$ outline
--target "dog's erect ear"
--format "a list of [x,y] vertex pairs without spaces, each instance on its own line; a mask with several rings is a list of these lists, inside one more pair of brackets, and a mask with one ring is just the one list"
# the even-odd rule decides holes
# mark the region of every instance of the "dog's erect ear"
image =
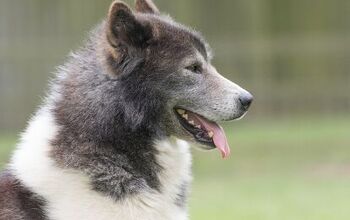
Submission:
[[113,47],[117,47],[121,44],[125,44],[129,46],[136,47],[144,47],[152,37],[152,29],[150,25],[139,21],[128,5],[122,2],[114,1],[111,5],[109,11],[107,25],[107,37],[109,42]]
[[137,12],[153,14],[158,14],[160,13],[158,9],[155,4],[154,4],[152,0],[136,0],[136,10]]

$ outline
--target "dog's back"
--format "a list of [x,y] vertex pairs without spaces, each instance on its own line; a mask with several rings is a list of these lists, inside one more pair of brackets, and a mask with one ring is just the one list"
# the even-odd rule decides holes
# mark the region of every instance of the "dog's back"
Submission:
[[6,171],[0,174],[0,220],[45,220],[45,215],[43,211],[44,202],[36,195],[24,186],[22,185],[20,181],[13,176],[10,172]]

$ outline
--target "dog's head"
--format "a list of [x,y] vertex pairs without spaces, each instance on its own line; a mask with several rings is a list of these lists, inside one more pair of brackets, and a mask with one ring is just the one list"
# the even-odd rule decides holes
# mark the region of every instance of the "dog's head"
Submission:
[[170,17],[162,15],[151,0],[137,0],[135,13],[124,3],[116,1],[111,5],[107,21],[105,25],[105,34],[107,45],[104,51],[105,61],[108,67],[108,71],[112,78],[118,80],[125,90],[129,90],[130,98],[135,106],[140,106],[134,110],[130,110],[134,113],[133,118],[139,115],[150,114],[159,119],[160,126],[166,134],[174,136],[197,143],[204,149],[218,148],[224,157],[229,154],[229,147],[223,130],[216,122],[231,120],[242,117],[247,111],[253,99],[251,94],[237,85],[220,75],[211,63],[211,52],[209,46],[197,32],[173,21]]

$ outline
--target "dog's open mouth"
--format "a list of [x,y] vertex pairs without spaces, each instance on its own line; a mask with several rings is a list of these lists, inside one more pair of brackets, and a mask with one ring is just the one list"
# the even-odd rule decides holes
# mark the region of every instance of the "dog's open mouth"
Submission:
[[223,128],[215,122],[209,120],[197,114],[187,110],[176,108],[175,111],[181,125],[191,134],[192,134],[196,141],[202,144],[204,144],[212,148],[217,148],[221,153],[223,158],[228,157],[230,153],[230,149]]

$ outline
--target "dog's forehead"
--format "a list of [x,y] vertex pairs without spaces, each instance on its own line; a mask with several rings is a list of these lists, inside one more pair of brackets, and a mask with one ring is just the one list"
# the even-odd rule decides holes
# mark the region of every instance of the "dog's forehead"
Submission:
[[154,29],[156,37],[169,44],[177,44],[177,46],[192,47],[198,51],[202,55],[205,60],[210,60],[212,56],[211,49],[200,33],[194,30],[176,22],[171,18],[167,16],[152,16],[149,20]]

